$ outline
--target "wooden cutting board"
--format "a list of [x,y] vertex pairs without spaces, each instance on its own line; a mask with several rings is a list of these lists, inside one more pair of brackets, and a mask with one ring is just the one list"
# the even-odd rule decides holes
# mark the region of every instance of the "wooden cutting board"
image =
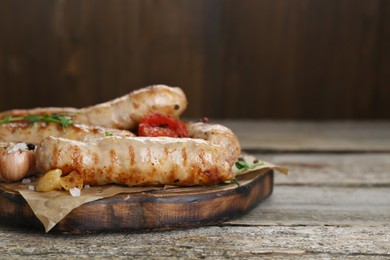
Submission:
[[[49,232],[74,233],[84,233],[110,231],[133,231],[158,230],[195,227],[215,224],[241,216],[251,210],[263,200],[271,195],[273,188],[273,170],[263,169],[236,177],[239,183],[218,185],[209,187],[186,187],[127,194],[121,194],[84,204],[72,211]],[[26,228],[38,229],[44,231],[44,227],[20,194],[0,186],[0,220],[2,224]]]

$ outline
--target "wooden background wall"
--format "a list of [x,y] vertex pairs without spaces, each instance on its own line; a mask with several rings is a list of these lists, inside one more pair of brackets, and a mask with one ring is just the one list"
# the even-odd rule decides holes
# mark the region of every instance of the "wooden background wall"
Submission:
[[157,83],[180,86],[187,92],[189,107],[185,115],[191,117],[282,119],[390,119],[390,1],[386,0],[167,0],[97,0],[93,1],[73,0],[0,0],[0,110],[41,106],[69,106],[82,107],[105,101],[122,95],[134,89]]

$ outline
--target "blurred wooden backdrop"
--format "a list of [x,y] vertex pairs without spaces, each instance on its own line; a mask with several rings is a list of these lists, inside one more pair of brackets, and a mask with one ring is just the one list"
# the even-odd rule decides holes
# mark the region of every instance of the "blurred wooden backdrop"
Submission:
[[163,0],[97,0],[93,1],[75,0],[0,0],[0,110],[41,106],[87,106],[123,95],[131,90],[152,84],[161,83],[182,87],[187,92],[189,107],[186,116],[193,117],[283,119],[390,119],[390,1],[386,0]]

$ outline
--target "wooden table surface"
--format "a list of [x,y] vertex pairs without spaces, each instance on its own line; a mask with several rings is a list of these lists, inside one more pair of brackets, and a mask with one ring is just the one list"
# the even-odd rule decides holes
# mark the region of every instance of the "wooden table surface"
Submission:
[[110,258],[142,258],[146,259],[167,258],[260,258],[283,258],[287,257],[299,259],[327,258],[338,259],[352,258],[365,259],[390,259],[390,122],[282,122],[220,121],[232,128],[238,135],[244,149],[260,159],[290,168],[290,175],[275,174],[275,184],[272,196],[260,204],[248,214],[220,225],[169,231],[131,233],[127,232],[76,235],[50,234],[0,225],[0,258],[46,258],[85,258],[89,257]]

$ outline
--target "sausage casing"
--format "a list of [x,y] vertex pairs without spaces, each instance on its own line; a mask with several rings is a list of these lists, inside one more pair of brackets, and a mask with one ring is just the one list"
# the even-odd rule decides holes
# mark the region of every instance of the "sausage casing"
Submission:
[[35,107],[37,108],[23,109],[14,109],[6,111],[3,111],[0,116],[0,118],[4,118],[6,116],[18,117],[22,117],[28,115],[41,115],[48,114],[46,115],[57,114],[65,114],[76,113],[77,109],[76,108],[66,107]]
[[159,185],[176,185],[180,186],[209,185],[232,179],[234,175],[231,164],[226,160],[225,151],[222,147],[200,139],[160,137],[108,137],[87,142],[83,142],[53,137],[48,137],[43,140],[37,151],[37,169],[41,172],[46,172],[53,169],[61,169],[65,174],[76,170],[83,178],[85,184],[96,185],[102,185],[110,183],[118,183],[130,186]]
[[52,107],[44,108],[22,109],[16,109],[3,112],[0,118],[8,115],[14,117],[34,114],[38,115],[49,114],[65,114],[71,117],[75,123],[103,127],[121,129],[134,129],[140,120],[146,115],[153,112],[170,115],[177,116],[181,115],[187,106],[187,99],[182,89],[178,87],[171,87],[164,85],[153,85],[148,87],[142,88],[131,92],[123,96],[110,101],[79,109],[67,107],[61,108]]
[[131,129],[135,128],[139,121],[146,115],[153,112],[157,112],[170,115],[178,116],[187,108],[187,100],[183,91],[177,87],[169,87],[165,85],[154,85],[134,91],[126,95],[108,102],[81,109],[71,115],[75,122],[90,125],[95,125],[112,128],[123,129]]
[[241,147],[238,139],[231,129],[219,124],[212,124],[200,122],[188,122],[187,126],[189,137],[194,138],[199,138],[208,141],[213,144],[218,145],[228,150],[225,153],[230,164],[235,163],[239,156],[241,152]]
[[50,136],[60,137],[83,141],[91,139],[103,137],[108,135],[135,136],[130,131],[89,126],[77,124],[73,124],[64,128],[60,125],[55,123],[46,123],[42,122],[30,123],[21,121],[19,122],[0,124],[0,142],[24,142],[28,143],[39,144],[45,137]]

